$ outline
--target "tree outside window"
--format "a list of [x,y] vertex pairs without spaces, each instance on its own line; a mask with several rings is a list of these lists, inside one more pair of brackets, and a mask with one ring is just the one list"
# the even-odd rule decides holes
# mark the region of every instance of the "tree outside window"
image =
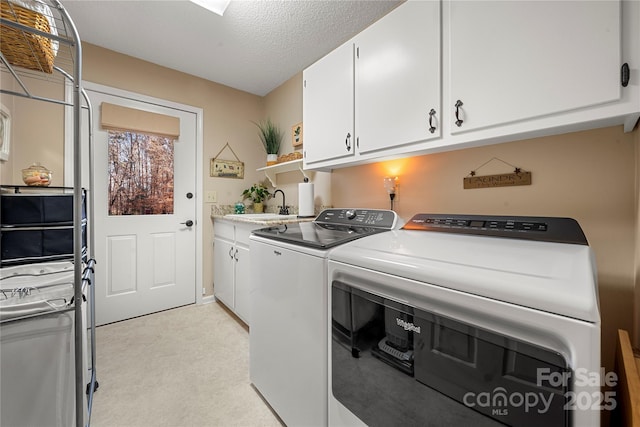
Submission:
[[109,131],[108,155],[109,167],[109,215],[147,215],[174,214],[174,140],[163,136],[125,131]]

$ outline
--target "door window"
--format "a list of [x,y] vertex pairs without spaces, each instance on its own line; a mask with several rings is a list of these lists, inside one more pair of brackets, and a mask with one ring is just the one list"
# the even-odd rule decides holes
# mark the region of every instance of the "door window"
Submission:
[[108,135],[108,171],[109,175],[108,190],[108,208],[110,216],[125,215],[153,215],[174,214],[174,139],[164,136],[126,131],[119,131],[109,130]]

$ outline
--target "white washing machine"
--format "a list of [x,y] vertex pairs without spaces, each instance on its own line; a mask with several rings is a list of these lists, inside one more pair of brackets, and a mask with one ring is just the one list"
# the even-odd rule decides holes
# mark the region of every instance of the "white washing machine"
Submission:
[[331,302],[329,310],[328,395],[330,426],[505,426],[599,426],[601,410],[614,409],[614,398],[600,391],[600,323],[595,265],[591,250],[579,225],[572,219],[560,218],[441,215],[417,214],[400,230],[367,237],[340,246],[330,253],[328,274]]
[[393,229],[398,221],[394,211],[367,209],[326,209],[312,222],[284,224],[253,231],[250,242],[251,272],[250,379],[253,384],[287,426],[327,426],[327,304],[327,254],[334,248],[347,242]]

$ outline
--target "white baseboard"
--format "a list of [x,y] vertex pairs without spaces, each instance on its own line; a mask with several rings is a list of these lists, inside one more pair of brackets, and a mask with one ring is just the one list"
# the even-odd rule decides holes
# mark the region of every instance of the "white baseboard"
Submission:
[[201,305],[202,304],[207,304],[211,303],[216,302],[215,296],[214,295],[210,295],[208,296],[204,296],[202,299]]

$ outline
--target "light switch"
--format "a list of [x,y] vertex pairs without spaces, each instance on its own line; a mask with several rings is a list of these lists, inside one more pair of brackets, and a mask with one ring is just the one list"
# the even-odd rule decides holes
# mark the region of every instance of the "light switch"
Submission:
[[216,191],[207,191],[205,192],[206,198],[206,203],[216,203],[217,201],[217,195]]

